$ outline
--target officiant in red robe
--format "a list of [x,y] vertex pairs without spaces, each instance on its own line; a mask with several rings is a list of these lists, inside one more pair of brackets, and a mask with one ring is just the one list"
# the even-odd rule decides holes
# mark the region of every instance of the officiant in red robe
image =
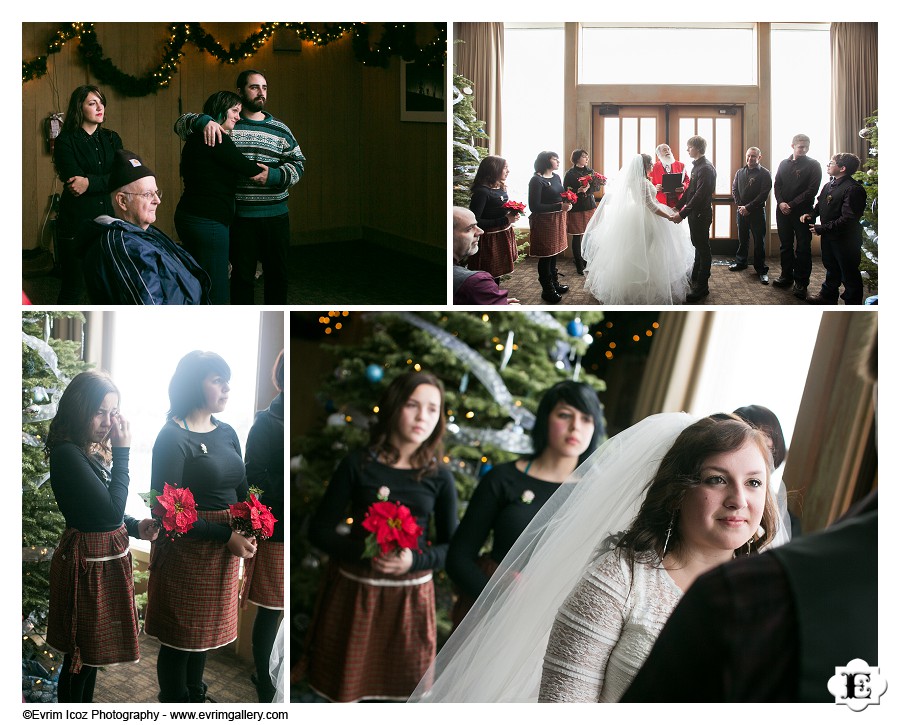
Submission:
[[[676,203],[680,198],[689,184],[689,175],[685,169],[685,165],[681,162],[676,160],[669,146],[664,143],[658,146],[656,150],[658,159],[652,168],[650,174],[650,179],[657,191],[657,199],[660,203],[674,208]],[[662,181],[665,173],[682,173],[682,184],[673,192],[662,192]]]

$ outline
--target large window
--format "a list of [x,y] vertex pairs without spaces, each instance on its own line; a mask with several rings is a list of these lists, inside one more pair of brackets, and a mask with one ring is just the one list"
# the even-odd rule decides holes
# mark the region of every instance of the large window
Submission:
[[560,158],[560,178],[569,166],[570,150],[563,148],[564,29],[561,23],[537,25],[506,24],[504,44],[503,113],[502,148],[499,153],[507,160],[510,170],[507,182],[510,198],[527,203],[528,184],[533,172],[534,161],[540,151],[556,151]]
[[809,156],[820,162],[823,172],[823,184],[828,178],[824,170],[831,154],[830,121],[831,79],[829,24],[772,24],[771,55],[772,148],[768,155],[764,149],[764,163],[774,174],[780,161],[791,155],[791,139],[799,132],[811,138]]
[[[614,25],[584,23],[582,27],[579,84],[657,84],[700,85],[752,85],[756,83],[756,41],[753,23],[731,23],[727,28],[712,24],[688,23],[674,27],[669,24],[663,25],[619,23]],[[684,62],[699,52],[704,62]]]
[[232,370],[228,407],[219,417],[234,428],[243,448],[256,411],[257,372],[259,349],[260,311],[251,309],[230,308],[225,316],[220,308],[192,309],[188,316],[174,308],[159,308],[154,310],[120,311],[112,314],[112,330],[104,330],[106,366],[121,392],[121,411],[129,421],[132,433],[130,493],[125,512],[139,519],[147,516],[148,511],[138,494],[150,490],[151,456],[155,438],[165,422],[169,405],[168,384],[179,360],[188,352],[199,349],[213,351],[222,356]]

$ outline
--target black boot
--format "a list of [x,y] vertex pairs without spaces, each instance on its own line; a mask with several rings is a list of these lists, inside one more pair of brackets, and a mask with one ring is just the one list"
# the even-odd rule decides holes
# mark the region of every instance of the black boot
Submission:
[[577,274],[583,276],[586,263],[581,254],[581,249],[582,235],[574,235],[572,241],[572,247],[574,262]]
[[555,257],[554,259],[553,266],[551,269],[551,274],[552,284],[554,289],[556,293],[560,295],[565,293],[569,291],[569,286],[558,282],[558,271],[555,262]]
[[542,258],[538,260],[538,276],[542,291],[541,299],[547,302],[553,303],[557,303],[561,300],[561,296],[556,290],[553,283],[553,275],[552,258]]
[[200,703],[206,702],[208,698],[210,702],[215,702],[207,696],[208,686],[206,682],[202,682],[198,685],[189,684],[187,687],[189,694],[189,702]]

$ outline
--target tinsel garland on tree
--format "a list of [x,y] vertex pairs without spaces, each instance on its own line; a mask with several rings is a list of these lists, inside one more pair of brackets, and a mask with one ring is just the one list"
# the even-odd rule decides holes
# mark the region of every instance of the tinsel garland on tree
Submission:
[[422,46],[417,43],[415,23],[391,23],[379,24],[383,31],[376,43],[370,44],[371,24],[357,22],[338,24],[287,22],[262,24],[260,29],[237,44],[232,43],[226,48],[198,23],[177,23],[169,25],[169,37],[163,47],[163,58],[141,78],[125,73],[105,54],[96,34],[93,23],[65,23],[60,25],[48,46],[45,54],[23,63],[23,83],[46,75],[48,57],[59,52],[69,40],[79,39],[78,51],[91,73],[99,82],[116,90],[126,96],[138,97],[152,94],[168,86],[176,73],[186,45],[190,43],[224,63],[233,64],[252,57],[269,41],[277,30],[294,32],[301,41],[324,47],[350,34],[355,58],[364,65],[386,68],[392,56],[399,56],[407,61],[416,61],[431,65],[443,66],[446,60],[446,24],[434,22],[435,36]]
[[487,149],[476,144],[477,140],[489,138],[484,131],[484,122],[477,118],[473,104],[474,94],[474,87],[471,81],[459,74],[455,74],[453,92],[453,204],[459,206],[468,207],[471,195],[471,186],[481,160],[487,153]]
[[76,374],[91,367],[80,359],[81,342],[51,339],[50,330],[55,321],[63,318],[85,320],[79,312],[24,312],[22,319],[22,544],[22,588],[23,660],[37,661],[48,673],[54,667],[54,659],[47,651],[43,641],[49,598],[49,576],[50,558],[65,525],[49,483],[49,467],[44,450],[47,433],[58,402],[69,380]]
[[868,158],[860,170],[852,176],[864,186],[867,196],[867,205],[862,219],[863,231],[863,255],[860,266],[866,280],[867,288],[872,291],[877,290],[878,271],[878,114],[876,110],[873,115],[865,119],[865,127],[859,131],[859,136],[869,143]]
[[[448,418],[444,464],[450,467],[456,479],[461,515],[480,476],[492,466],[518,457],[529,450],[527,428],[543,392],[558,381],[576,378],[600,391],[606,388],[602,380],[581,370],[580,361],[589,344],[588,326],[601,320],[602,312],[574,313],[450,312],[386,313],[350,313],[364,316],[365,334],[354,345],[322,345],[335,359],[335,368],[326,380],[305,382],[317,391],[322,424],[293,443],[300,456],[300,489],[292,494],[291,591],[294,621],[309,621],[318,588],[322,562],[321,553],[313,549],[306,538],[309,517],[315,511],[338,462],[351,451],[368,443],[368,428],[375,416],[373,409],[383,391],[395,377],[410,370],[423,370],[437,375],[445,385],[445,408]],[[449,635],[450,586],[445,574],[439,571],[436,575],[439,642]]]

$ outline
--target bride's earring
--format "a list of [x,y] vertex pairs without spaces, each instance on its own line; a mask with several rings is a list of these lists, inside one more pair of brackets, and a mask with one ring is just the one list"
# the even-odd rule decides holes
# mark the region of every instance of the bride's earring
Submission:
[[667,550],[668,542],[670,538],[674,524],[675,513],[673,510],[667,532],[662,555],[662,558],[664,558]]

